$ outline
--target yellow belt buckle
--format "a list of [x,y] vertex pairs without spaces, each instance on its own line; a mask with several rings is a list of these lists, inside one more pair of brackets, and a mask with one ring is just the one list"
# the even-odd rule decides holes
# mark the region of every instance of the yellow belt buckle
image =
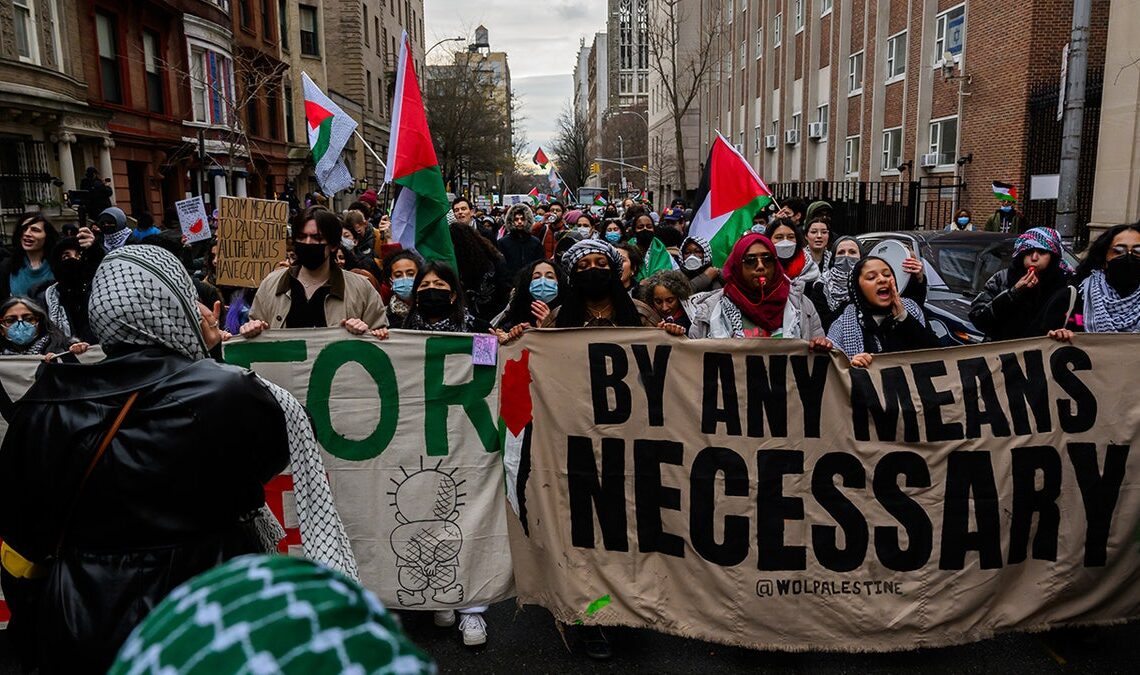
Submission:
[[44,569],[40,566],[26,559],[15,550],[9,546],[7,542],[3,542],[0,546],[0,565],[14,577],[22,579],[36,579],[44,576]]

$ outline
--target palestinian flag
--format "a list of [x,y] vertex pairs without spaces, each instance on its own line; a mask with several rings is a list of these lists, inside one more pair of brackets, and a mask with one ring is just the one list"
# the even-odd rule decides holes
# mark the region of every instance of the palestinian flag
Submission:
[[340,191],[352,187],[354,181],[341,157],[342,152],[357,128],[357,122],[328,98],[306,73],[302,73],[305,111],[310,149],[313,155],[316,177],[324,193],[330,197]]
[[722,267],[737,240],[751,229],[754,214],[768,206],[772,199],[770,190],[740,153],[719,133],[706,162],[697,199],[699,206],[696,210],[689,231],[690,236],[701,236],[711,243],[713,266]]
[[539,147],[533,158],[534,164],[538,165],[542,168],[545,169],[549,161],[548,157],[546,155],[543,150]]
[[531,439],[533,432],[533,405],[530,389],[533,380],[529,368],[529,350],[523,349],[518,360],[505,360],[502,371],[500,389],[499,433],[506,481],[506,489],[508,502],[519,520],[525,535],[529,536],[529,525],[527,516],[526,491],[531,465]]
[[411,47],[406,30],[401,41],[392,114],[390,142],[385,180],[399,187],[391,217],[393,235],[403,247],[417,250],[425,259],[443,261],[457,269],[447,218],[451,209],[429,129],[422,97],[411,55]]
[[1001,201],[1015,202],[1017,199],[1017,191],[1014,185],[996,181],[992,181],[992,189],[995,197]]
[[595,196],[593,203],[594,206],[599,206],[603,207],[608,205],[608,201],[600,194]]
[[527,196],[531,199],[532,203],[537,206],[539,203],[540,198],[540,194],[536,186],[529,191]]
[[655,237],[646,253],[645,260],[641,270],[638,275],[638,281],[644,280],[654,273],[660,271],[678,269],[678,265],[664,244],[659,239]]

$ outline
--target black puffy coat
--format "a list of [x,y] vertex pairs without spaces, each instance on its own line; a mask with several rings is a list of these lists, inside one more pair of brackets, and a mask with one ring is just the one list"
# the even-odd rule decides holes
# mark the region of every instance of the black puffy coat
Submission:
[[[246,516],[264,504],[263,484],[284,468],[290,456],[284,414],[270,392],[248,371],[207,360],[194,361],[158,346],[113,353],[103,362],[92,364],[51,363],[43,366],[28,393],[7,410],[10,425],[0,451],[0,537],[26,558],[40,563],[53,553],[66,526],[63,550],[42,581],[3,579],[13,612],[12,625],[21,643],[37,651],[42,673],[104,672],[130,631],[177,585],[227,559],[259,550]],[[130,393],[141,394],[76,500],[82,475]]]
[[972,302],[969,317],[972,323],[992,341],[1045,336],[1051,330],[1065,328],[1072,291],[1065,292],[1070,287],[1071,277],[1055,267],[1042,275],[1040,283],[1033,289],[1015,289],[1016,284],[1024,274],[1024,269],[1011,266],[996,272],[987,282],[982,291]]

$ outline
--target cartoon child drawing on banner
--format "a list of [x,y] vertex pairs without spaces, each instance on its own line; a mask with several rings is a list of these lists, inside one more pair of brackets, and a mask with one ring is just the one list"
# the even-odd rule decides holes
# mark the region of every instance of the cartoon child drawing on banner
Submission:
[[467,496],[458,489],[465,481],[456,482],[451,474],[440,469],[441,461],[433,468],[423,469],[421,458],[420,470],[410,474],[401,467],[405,477],[402,482],[392,481],[397,484],[393,494],[397,521],[401,523],[390,534],[390,544],[397,557],[398,581],[403,590],[396,591],[399,602],[409,608],[427,603],[426,591],[430,589],[435,603],[456,604],[463,601],[463,585],[456,582],[463,534],[457,523],[461,497]]

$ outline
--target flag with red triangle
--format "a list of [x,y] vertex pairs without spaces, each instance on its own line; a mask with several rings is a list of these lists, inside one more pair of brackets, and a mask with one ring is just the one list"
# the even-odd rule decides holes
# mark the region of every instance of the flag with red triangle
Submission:
[[539,202],[540,193],[537,187],[535,187],[528,192],[528,196],[531,200],[534,205],[537,205]]
[[354,185],[354,181],[340,155],[357,128],[357,122],[328,98],[306,73],[302,73],[305,112],[309,143],[315,166],[315,174],[323,192],[330,196]]
[[544,169],[549,162],[549,160],[547,156],[544,152],[541,147],[539,147],[533,158],[533,162],[537,165]]
[[696,210],[689,231],[690,236],[699,236],[709,242],[712,250],[713,265],[719,267],[723,265],[733,247],[743,234],[751,229],[753,216],[773,201],[770,190],[743,156],[719,133],[706,162],[696,202],[699,206]]
[[396,184],[399,189],[391,216],[393,235],[404,248],[416,249],[425,259],[445,262],[457,269],[447,217],[451,209],[428,124],[422,96],[413,62],[408,34],[404,31],[401,42],[393,103],[390,141],[385,181]]

